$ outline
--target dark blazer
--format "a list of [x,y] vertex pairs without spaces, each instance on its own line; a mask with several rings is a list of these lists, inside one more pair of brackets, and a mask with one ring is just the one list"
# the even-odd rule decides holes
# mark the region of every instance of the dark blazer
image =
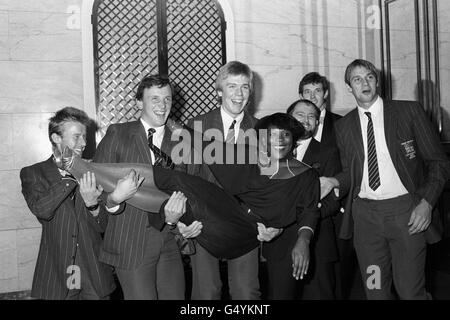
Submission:
[[[314,249],[316,254],[317,261],[324,262],[332,262],[338,260],[338,254],[334,226],[332,217],[338,213],[340,208],[340,202],[336,200],[331,194],[321,200],[320,219],[315,231]],[[324,145],[313,138],[310,143],[306,151],[302,161],[317,170],[319,176],[333,176],[341,171],[340,161],[337,149],[329,146]]]
[[[162,214],[158,213],[153,213],[148,218],[148,213],[129,205],[125,205],[125,208],[118,214],[114,214],[110,215],[105,235],[100,257],[101,261],[114,266],[124,269],[133,269],[140,265],[143,259],[146,246],[146,228],[152,226],[160,231],[164,226],[164,218]],[[94,162],[103,163],[132,163],[151,164],[151,153],[148,145],[147,134],[140,120],[126,123],[117,124],[113,124],[109,126],[106,134],[99,144],[94,158]],[[172,142],[170,138],[171,134],[170,130],[166,128],[161,148],[165,153],[169,155],[173,147],[178,142]]]
[[320,143],[324,145],[336,147],[336,145],[335,125],[338,120],[342,118],[340,115],[333,113],[328,110],[327,109],[324,120],[323,127],[322,135]]
[[[384,101],[384,123],[387,146],[395,168],[403,184],[409,193],[413,195],[418,204],[423,198],[433,207],[436,203],[446,182],[450,176],[450,163],[442,149],[437,135],[420,104],[412,101]],[[346,200],[342,226],[340,232],[340,238],[347,239],[352,236],[353,228],[353,222],[351,214],[351,205],[353,201],[359,194],[363,172],[364,158],[364,151],[360,121],[357,108],[336,123],[336,134],[342,165],[342,172],[336,176],[340,184],[340,196],[349,195]],[[439,218],[433,215],[432,223],[425,234],[428,242],[433,243],[439,241],[441,237],[439,225]]]
[[[188,121],[187,126],[194,129],[194,121],[198,121],[202,123],[202,129],[203,133],[210,129],[219,129],[222,133],[222,142],[224,138],[223,135],[223,123],[220,110],[220,106],[219,108],[214,109],[207,113],[193,118]],[[205,165],[187,165],[187,173],[194,175],[199,176],[208,181],[220,185],[209,168]],[[240,129],[245,130],[250,129],[254,127],[258,120],[258,119],[249,114],[247,111],[244,111],[244,116],[242,121],[240,125]],[[238,135],[238,139],[240,139],[242,135]],[[206,138],[211,138],[206,135],[205,134]]]
[[105,221],[106,213],[100,212],[100,221],[94,218],[86,208],[77,184],[73,179],[63,179],[52,159],[48,160],[23,168],[20,173],[22,184],[22,192],[31,211],[38,219],[42,226],[42,231],[40,247],[34,275],[31,295],[36,298],[43,299],[64,299],[68,293],[67,282],[68,277],[67,268],[74,263],[74,258],[79,259],[89,273],[90,280],[99,297],[104,297],[110,294],[115,288],[111,267],[99,262],[98,258],[102,240],[101,235]]

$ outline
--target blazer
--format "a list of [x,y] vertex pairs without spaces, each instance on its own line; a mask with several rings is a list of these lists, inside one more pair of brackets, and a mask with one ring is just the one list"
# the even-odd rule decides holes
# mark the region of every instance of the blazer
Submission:
[[327,109],[325,116],[323,126],[322,137],[320,143],[323,145],[331,146],[333,147],[337,147],[336,142],[335,125],[338,120],[342,118],[343,117],[339,115],[331,112]]
[[[321,200],[320,217],[315,232],[315,241],[313,243],[317,261],[324,262],[330,262],[337,261],[338,255],[334,225],[332,218],[339,212],[340,204],[331,194]],[[319,176],[333,176],[341,171],[341,166],[337,149],[330,146],[324,145],[313,138],[310,143],[306,151],[302,161],[312,167],[318,172]]]
[[[108,221],[100,256],[101,261],[114,266],[124,269],[133,269],[139,266],[143,260],[146,247],[147,229],[151,226],[158,230],[162,230],[165,221],[163,213],[149,213],[126,204],[125,207],[117,212],[119,214],[111,214]],[[151,152],[148,145],[147,134],[141,122],[138,120],[130,122],[110,125],[104,137],[99,144],[94,158],[94,162],[103,163],[132,163],[151,164]],[[170,130],[166,127],[161,148],[166,154],[170,155],[172,149],[178,142],[172,142],[170,138],[171,134]]]
[[101,210],[99,220],[95,219],[87,209],[79,191],[78,184],[72,179],[63,178],[59,172],[51,156],[48,160],[23,168],[20,173],[23,194],[30,210],[38,219],[42,226],[42,232],[39,252],[34,274],[31,295],[36,298],[64,300],[68,293],[67,282],[68,277],[67,268],[71,265],[81,262],[88,273],[89,278],[99,297],[104,297],[110,294],[115,288],[111,267],[98,261],[102,239],[101,234],[104,230],[106,214]]
[[[441,146],[437,135],[420,104],[412,101],[384,101],[384,120],[386,143],[395,168],[404,186],[413,197],[418,204],[423,198],[433,207],[436,203],[446,182],[450,176],[450,163]],[[364,151],[360,121],[357,108],[336,123],[336,134],[342,165],[342,172],[336,176],[340,184],[340,195],[348,194],[345,204],[345,210],[339,236],[345,240],[351,237],[353,230],[353,222],[351,214],[351,205],[353,201],[359,194],[363,173],[364,159],[365,155]],[[425,233],[428,243],[433,243],[441,240],[441,234],[439,222],[439,217],[433,214],[432,224]]]
[[[219,108],[214,109],[207,113],[193,118],[188,121],[187,126],[194,129],[194,121],[198,121],[202,123],[202,127],[203,133],[210,129],[218,129],[222,134],[222,140],[224,139],[223,134],[223,123],[220,110],[220,106]],[[187,172],[190,174],[201,177],[206,180],[215,184],[220,185],[209,168],[205,165],[193,164],[195,165],[187,165]],[[242,121],[240,125],[240,129],[245,130],[252,129],[257,124],[258,119],[249,114],[247,111],[244,111],[244,116]],[[242,136],[238,135],[238,140]],[[208,137],[206,134],[206,138],[212,138]]]

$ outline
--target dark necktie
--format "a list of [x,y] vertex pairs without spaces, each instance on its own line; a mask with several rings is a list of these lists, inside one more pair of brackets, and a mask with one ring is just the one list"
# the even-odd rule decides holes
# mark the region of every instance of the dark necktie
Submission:
[[226,143],[235,144],[235,128],[236,120],[233,120],[232,124],[230,125],[226,139]]
[[168,169],[172,169],[174,168],[174,164],[169,156],[156,146],[153,143],[153,134],[157,131],[153,128],[148,129],[148,142],[149,148],[153,151],[155,159],[153,166],[160,166]]
[[375,140],[374,134],[373,123],[370,112],[365,112],[365,114],[368,118],[367,135],[368,159],[368,168],[369,182],[369,186],[373,191],[377,190],[380,185],[380,179],[378,166],[376,149]]

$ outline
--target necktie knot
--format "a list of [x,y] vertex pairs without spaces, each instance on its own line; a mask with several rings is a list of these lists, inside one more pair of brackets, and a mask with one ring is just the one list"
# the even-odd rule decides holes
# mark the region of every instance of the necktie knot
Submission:
[[365,115],[369,118],[367,119],[372,120],[371,115],[371,113],[369,112],[365,112]]
[[157,131],[153,128],[149,128],[148,131],[148,136],[149,138],[153,136],[153,134]]

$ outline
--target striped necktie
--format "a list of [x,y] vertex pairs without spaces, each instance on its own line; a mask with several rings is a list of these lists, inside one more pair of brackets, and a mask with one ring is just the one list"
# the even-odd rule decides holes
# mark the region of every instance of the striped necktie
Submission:
[[375,140],[374,134],[373,123],[370,112],[365,112],[365,114],[368,118],[367,135],[368,161],[369,186],[373,191],[377,190],[380,185],[380,179],[378,166],[376,149]]
[[151,129],[148,129],[148,142],[149,148],[153,151],[155,158],[154,166],[161,166],[164,168],[169,169],[173,169],[174,167],[174,163],[173,163],[171,158],[159,148],[153,144],[153,134],[157,131],[153,128],[149,128]]
[[235,128],[236,120],[233,120],[233,121],[229,128],[226,139],[226,143],[235,144]]

